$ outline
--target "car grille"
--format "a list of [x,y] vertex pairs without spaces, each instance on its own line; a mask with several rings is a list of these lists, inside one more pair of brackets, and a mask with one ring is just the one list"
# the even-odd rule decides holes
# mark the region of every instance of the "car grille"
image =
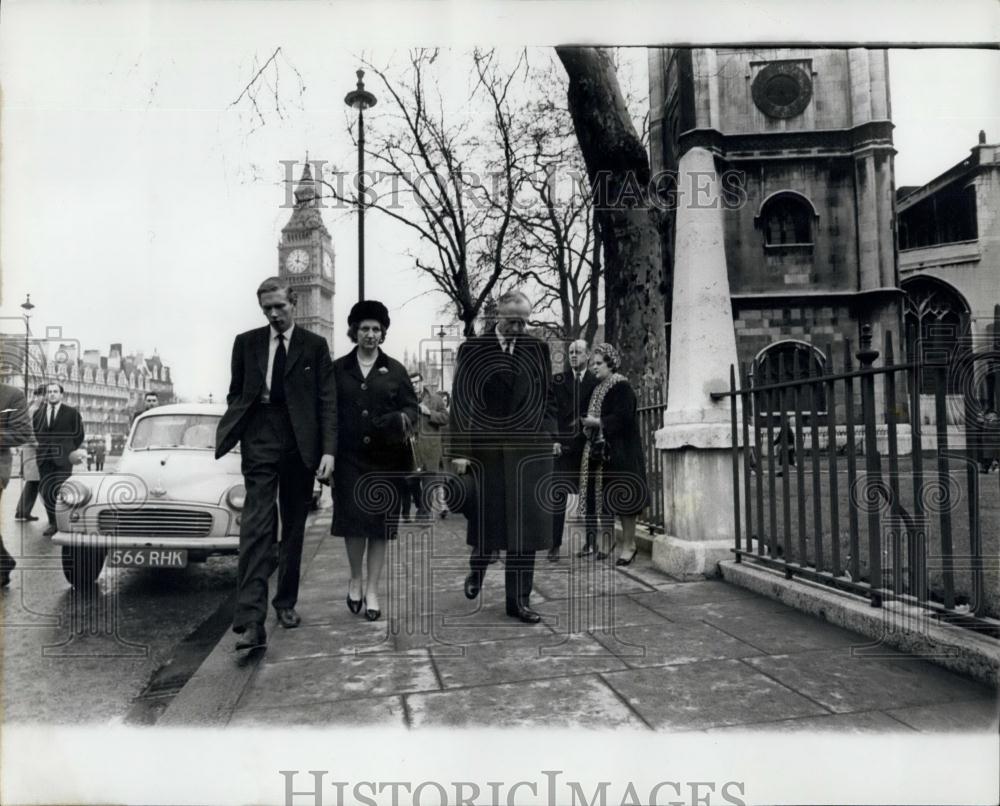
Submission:
[[116,533],[145,537],[207,537],[211,532],[213,520],[211,514],[206,512],[175,509],[142,507],[134,510],[102,510],[98,516],[98,528],[101,533]]

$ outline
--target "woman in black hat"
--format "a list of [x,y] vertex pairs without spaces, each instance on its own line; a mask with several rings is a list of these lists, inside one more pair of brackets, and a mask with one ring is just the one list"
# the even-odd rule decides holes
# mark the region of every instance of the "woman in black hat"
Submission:
[[[387,307],[375,300],[363,300],[354,305],[348,317],[348,337],[358,346],[334,362],[338,396],[338,440],[334,476],[334,514],[330,534],[344,536],[351,573],[346,604],[354,614],[364,608],[367,619],[374,621],[381,615],[378,588],[385,561],[386,540],[395,539],[402,491],[406,475],[414,469],[409,437],[418,417],[418,400],[404,366],[380,350],[390,323]],[[363,565],[367,548],[367,580],[363,582]]]

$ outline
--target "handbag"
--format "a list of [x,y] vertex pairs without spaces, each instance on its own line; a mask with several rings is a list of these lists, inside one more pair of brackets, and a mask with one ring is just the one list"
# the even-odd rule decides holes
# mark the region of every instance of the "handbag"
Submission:
[[589,457],[590,462],[595,465],[603,465],[609,460],[609,449],[607,441],[601,435],[597,439],[593,440],[588,443]]

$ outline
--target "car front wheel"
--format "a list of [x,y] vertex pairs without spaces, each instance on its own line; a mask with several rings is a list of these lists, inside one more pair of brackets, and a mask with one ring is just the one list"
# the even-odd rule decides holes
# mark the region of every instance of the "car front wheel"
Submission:
[[63,574],[72,587],[87,587],[94,584],[102,571],[107,553],[107,549],[82,546],[63,546],[61,554]]

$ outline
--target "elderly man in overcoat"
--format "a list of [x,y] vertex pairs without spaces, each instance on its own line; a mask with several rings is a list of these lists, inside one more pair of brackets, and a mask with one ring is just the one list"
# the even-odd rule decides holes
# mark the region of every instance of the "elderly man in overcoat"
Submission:
[[552,479],[554,457],[560,453],[549,349],[543,341],[525,332],[532,305],[524,294],[515,291],[503,295],[498,302],[498,321],[494,328],[463,343],[458,352],[453,386],[449,454],[458,473],[473,473],[478,493],[479,509],[470,520],[466,540],[471,547],[470,570],[463,589],[469,599],[478,597],[492,551],[505,550],[506,614],[532,624],[542,619],[529,605],[536,552],[549,549],[552,543],[552,514],[544,505]]

